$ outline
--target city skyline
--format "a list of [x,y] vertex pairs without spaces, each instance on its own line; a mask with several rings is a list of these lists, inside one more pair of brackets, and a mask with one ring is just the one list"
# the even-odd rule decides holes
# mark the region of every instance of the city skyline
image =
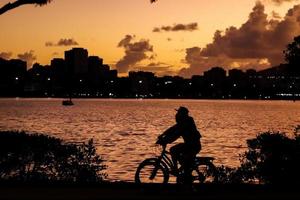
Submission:
[[18,59],[5,60],[0,58],[0,67],[1,71],[0,82],[1,97],[64,97],[69,96],[82,98],[170,98],[174,99],[183,98],[201,99],[205,98],[212,99],[289,99],[297,100],[300,96],[298,89],[300,76],[293,66],[289,64],[282,64],[278,66],[264,70],[258,71],[251,69],[244,71],[237,69],[226,70],[220,67],[214,67],[204,72],[203,77],[199,74],[194,76],[190,79],[177,76],[166,76],[160,77],[151,72],[139,71],[129,71],[128,77],[118,77],[117,70],[111,70],[110,66],[104,63],[102,58],[95,56],[90,56],[88,50],[83,48],[73,48],[65,52],[64,58],[53,58],[50,65],[45,66],[35,63],[33,67],[27,70],[25,62]]
[[[121,73],[135,70],[150,71],[160,75],[180,75],[186,77],[199,74],[215,66],[244,69],[248,68],[263,69],[283,62],[282,50],[296,36],[300,34],[299,18],[300,14],[300,7],[295,5],[297,1],[286,2],[280,4],[269,1],[256,2],[252,0],[246,0],[242,2],[234,0],[226,1],[202,1],[190,0],[188,4],[181,1],[162,0],[150,5],[148,1],[133,0],[127,1],[99,1],[89,0],[88,3],[77,0],[70,4],[65,0],[54,0],[48,5],[37,8],[33,6],[24,6],[8,12],[1,16],[0,23],[2,30],[0,34],[0,41],[1,45],[0,56],[5,58],[20,58],[28,61],[30,67],[32,63],[37,62],[43,65],[48,65],[52,57],[63,57],[64,50],[81,46],[89,50],[92,55],[101,55],[113,69],[117,68]],[[4,0],[0,6],[12,1]],[[236,6],[233,13],[231,5]],[[222,34],[216,30],[223,30]],[[256,37],[256,33],[263,38]],[[261,49],[256,48],[261,45]],[[236,43],[231,45],[227,43]]]

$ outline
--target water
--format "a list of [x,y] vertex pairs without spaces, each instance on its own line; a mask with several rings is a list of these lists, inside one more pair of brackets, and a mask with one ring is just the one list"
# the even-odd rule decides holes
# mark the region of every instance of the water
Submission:
[[239,165],[239,155],[246,150],[246,140],[255,137],[259,132],[271,130],[292,133],[295,126],[300,124],[300,102],[280,101],[224,101],[202,100],[92,100],[74,100],[75,106],[65,107],[61,105],[61,99],[0,99],[0,130],[23,130],[31,132],[43,133],[59,137],[71,142],[85,142],[93,138],[96,144],[98,153],[103,156],[108,166],[108,179],[112,180],[133,181],[136,166],[144,159],[159,152],[154,145],[157,136],[170,126],[174,124],[175,108],[182,106],[188,107],[202,135],[202,155],[216,157],[215,164],[220,165],[235,166]]

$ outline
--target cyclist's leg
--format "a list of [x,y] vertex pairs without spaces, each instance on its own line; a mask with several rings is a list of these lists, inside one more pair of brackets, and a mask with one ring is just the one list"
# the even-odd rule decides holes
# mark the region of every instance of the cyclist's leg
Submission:
[[184,161],[183,163],[184,173],[184,182],[188,184],[192,183],[193,182],[192,177],[192,171],[195,159],[195,158],[197,154],[200,150],[201,149],[192,148],[192,149],[188,146],[187,145],[184,151],[183,157]]
[[170,151],[173,163],[174,163],[175,169],[176,171],[178,168],[178,161],[182,160],[181,159],[181,157],[180,159],[181,155],[183,152],[185,148],[184,144],[182,143],[178,143],[180,144],[174,145],[174,146],[170,148]]
[[194,155],[189,152],[185,152],[185,154],[183,156],[183,161],[184,177],[184,183],[192,183],[192,167],[194,159]]

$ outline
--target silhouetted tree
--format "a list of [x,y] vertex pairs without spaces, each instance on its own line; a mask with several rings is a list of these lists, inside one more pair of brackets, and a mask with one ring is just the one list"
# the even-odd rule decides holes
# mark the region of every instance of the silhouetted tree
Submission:
[[9,3],[5,5],[1,8],[0,9],[0,15],[1,15],[8,11],[23,5],[30,4],[34,4],[38,6],[42,6],[52,1],[50,0],[18,0],[12,3]]
[[242,165],[239,169],[243,171],[242,175],[244,180],[251,181],[258,181],[262,183],[271,184],[283,184],[300,183],[300,139],[299,135],[296,135],[295,138],[291,138],[287,137],[284,133],[279,133],[267,132],[259,135],[255,138],[247,141],[249,150],[243,155]]
[[284,51],[285,57],[286,62],[288,63],[289,67],[292,71],[294,73],[300,74],[300,69],[299,65],[300,61],[300,36],[296,36],[298,37],[295,37],[293,42],[287,45],[287,49]]
[[[42,6],[52,1],[53,0],[18,0],[12,3],[9,3],[5,5],[1,8],[0,9],[0,15],[1,15],[8,11],[23,5],[30,4],[34,4],[40,6]],[[153,3],[157,1],[158,0],[150,0],[151,3]]]
[[39,135],[35,134],[31,135],[23,132],[0,132],[0,181],[27,182],[41,182],[50,183],[54,182],[73,183],[97,183],[103,181],[105,174],[102,172],[105,168],[103,161],[100,156],[96,154],[96,150],[91,139],[87,144],[81,144],[79,145],[63,143],[63,141],[59,139],[43,135]]

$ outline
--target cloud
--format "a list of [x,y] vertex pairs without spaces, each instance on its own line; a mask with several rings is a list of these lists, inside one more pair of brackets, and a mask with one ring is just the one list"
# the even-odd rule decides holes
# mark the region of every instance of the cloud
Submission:
[[223,55],[215,57],[203,57],[202,54],[202,49],[198,47],[192,47],[194,48],[190,48],[186,49],[186,56],[184,62],[188,64],[189,66],[180,70],[178,74],[183,77],[189,78],[194,75],[201,75],[203,72],[208,70],[212,68],[212,67],[219,66],[227,70],[236,68],[241,69],[249,69],[249,68],[258,70],[267,68],[271,65],[270,64],[267,59],[257,59],[253,58],[243,59],[232,59],[225,55]]
[[247,21],[240,27],[228,27],[225,32],[220,31],[216,31],[214,37],[213,42],[207,45],[202,50],[198,47],[187,49],[186,54],[185,62],[189,64],[188,68],[183,69],[180,73],[186,76],[195,73],[199,74],[210,67],[219,66],[232,66],[235,62],[234,66],[240,66],[240,68],[247,66],[251,66],[258,69],[280,64],[284,61],[283,51],[286,47],[286,45],[292,41],[294,37],[300,34],[300,5],[297,5],[290,9],[286,15],[282,20],[278,20],[274,19],[268,20],[268,16],[264,10],[264,6],[261,2],[257,2]]
[[172,71],[172,66],[162,62],[153,62],[149,64],[144,66],[135,66],[133,69],[133,70],[138,71],[143,71],[152,72],[156,74],[154,75],[160,76],[171,75],[175,75],[176,72],[173,69]]
[[150,59],[154,56],[148,56],[147,53],[152,53],[153,55],[153,47],[149,42],[149,40],[142,39],[139,41],[135,42],[135,36],[130,35],[126,35],[124,39],[123,39],[119,42],[118,47],[123,48],[124,48],[125,52],[125,56],[116,63],[116,67],[119,73],[125,73],[127,72],[138,63],[146,59]]
[[34,55],[34,51],[32,50],[28,51],[30,52],[26,52],[22,54],[19,54],[17,55],[19,59],[23,60],[23,61],[27,62],[27,66],[30,66],[28,67],[32,66],[33,62],[38,58]]
[[272,2],[278,5],[281,5],[282,3],[289,2],[296,2],[299,0],[271,0]]
[[281,20],[282,18],[279,13],[278,13],[274,11],[273,10],[271,14],[273,19]]
[[188,24],[175,24],[172,26],[167,26],[157,27],[153,29],[153,32],[160,32],[164,31],[169,32],[186,31],[194,31],[198,30],[198,23],[192,23]]
[[9,60],[11,58],[12,54],[12,52],[0,52],[0,58],[7,60]]
[[75,46],[79,45],[78,42],[77,42],[73,39],[61,39],[56,43],[54,43],[50,41],[45,43],[45,46],[49,47],[58,46]]

